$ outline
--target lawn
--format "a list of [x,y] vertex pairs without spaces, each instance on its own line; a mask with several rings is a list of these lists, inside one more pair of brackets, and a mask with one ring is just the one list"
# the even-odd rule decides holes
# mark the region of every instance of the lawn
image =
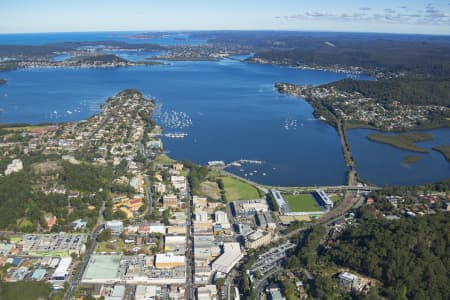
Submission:
[[340,202],[343,198],[342,196],[338,195],[331,195],[330,197],[329,195],[330,201],[331,199],[334,204],[335,202],[335,204]]
[[289,208],[294,212],[310,212],[319,211],[321,210],[319,206],[317,204],[312,194],[302,194],[298,195],[283,195],[283,197],[288,203]]
[[229,176],[220,178],[223,183],[226,197],[228,201],[257,199],[261,197],[260,196],[257,189],[253,186],[240,180],[234,178]]
[[30,131],[38,129],[46,128],[49,126],[47,125],[37,125],[33,126],[19,126],[15,127],[15,126],[10,127],[6,127],[4,128],[5,130],[14,131]]
[[220,190],[216,182],[206,181],[205,181],[200,184],[200,195],[203,196],[208,197],[214,200],[220,200]]
[[117,253],[122,252],[131,248],[131,246],[127,246],[121,239],[116,239],[116,241],[115,243],[110,241],[108,242],[101,242],[97,243],[96,253],[107,252],[115,252]]

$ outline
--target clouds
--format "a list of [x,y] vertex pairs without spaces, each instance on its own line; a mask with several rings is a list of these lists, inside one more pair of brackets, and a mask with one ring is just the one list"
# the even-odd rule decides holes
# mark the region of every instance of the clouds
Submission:
[[433,3],[427,3],[423,9],[412,9],[406,6],[402,6],[395,8],[386,8],[376,11],[370,7],[361,7],[353,12],[340,13],[324,11],[308,11],[294,15],[278,17],[288,21],[308,20],[350,22],[364,22],[377,23],[381,22],[393,24],[433,25],[450,26],[450,12],[445,11],[436,7]]

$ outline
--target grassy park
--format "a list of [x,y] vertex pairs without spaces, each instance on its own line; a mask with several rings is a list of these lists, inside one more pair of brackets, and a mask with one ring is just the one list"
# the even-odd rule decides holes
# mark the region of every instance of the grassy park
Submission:
[[221,178],[225,192],[226,197],[228,201],[257,199],[261,197],[260,196],[257,189],[253,186],[247,183],[230,176],[221,177]]

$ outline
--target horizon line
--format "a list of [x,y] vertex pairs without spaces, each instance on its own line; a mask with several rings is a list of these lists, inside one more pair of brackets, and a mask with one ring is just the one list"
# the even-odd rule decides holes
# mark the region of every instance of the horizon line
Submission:
[[450,37],[450,33],[427,33],[405,32],[395,32],[373,31],[348,31],[342,30],[338,31],[330,30],[313,30],[303,29],[305,30],[297,29],[192,29],[188,30],[184,29],[176,30],[177,29],[165,30],[137,30],[131,29],[129,30],[98,30],[76,31],[47,31],[25,32],[0,32],[0,35],[29,34],[61,34],[68,33],[66,34],[75,33],[139,33],[166,33],[164,32],[173,33],[208,32],[289,32],[322,33],[350,33],[375,34],[406,35],[435,36],[441,36]]

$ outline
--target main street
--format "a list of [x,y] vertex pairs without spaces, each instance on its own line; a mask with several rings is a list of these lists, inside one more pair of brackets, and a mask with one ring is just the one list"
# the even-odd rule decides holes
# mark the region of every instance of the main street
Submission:
[[97,242],[97,237],[99,233],[103,230],[104,226],[105,225],[101,224],[94,229],[90,236],[90,245],[85,254],[84,253],[84,258],[76,274],[73,274],[71,279],[69,282],[69,287],[64,298],[65,300],[69,300],[72,299],[73,294],[76,289],[80,283],[83,275],[85,271],[90,258],[95,249]]
[[[187,243],[186,248],[186,283],[187,299],[191,300],[195,300],[194,270],[195,263],[194,252],[193,232],[192,225],[193,220],[192,216],[193,198],[191,192],[191,188],[189,182],[187,185],[186,200],[187,210],[186,243]],[[187,178],[189,175],[187,173]]]

